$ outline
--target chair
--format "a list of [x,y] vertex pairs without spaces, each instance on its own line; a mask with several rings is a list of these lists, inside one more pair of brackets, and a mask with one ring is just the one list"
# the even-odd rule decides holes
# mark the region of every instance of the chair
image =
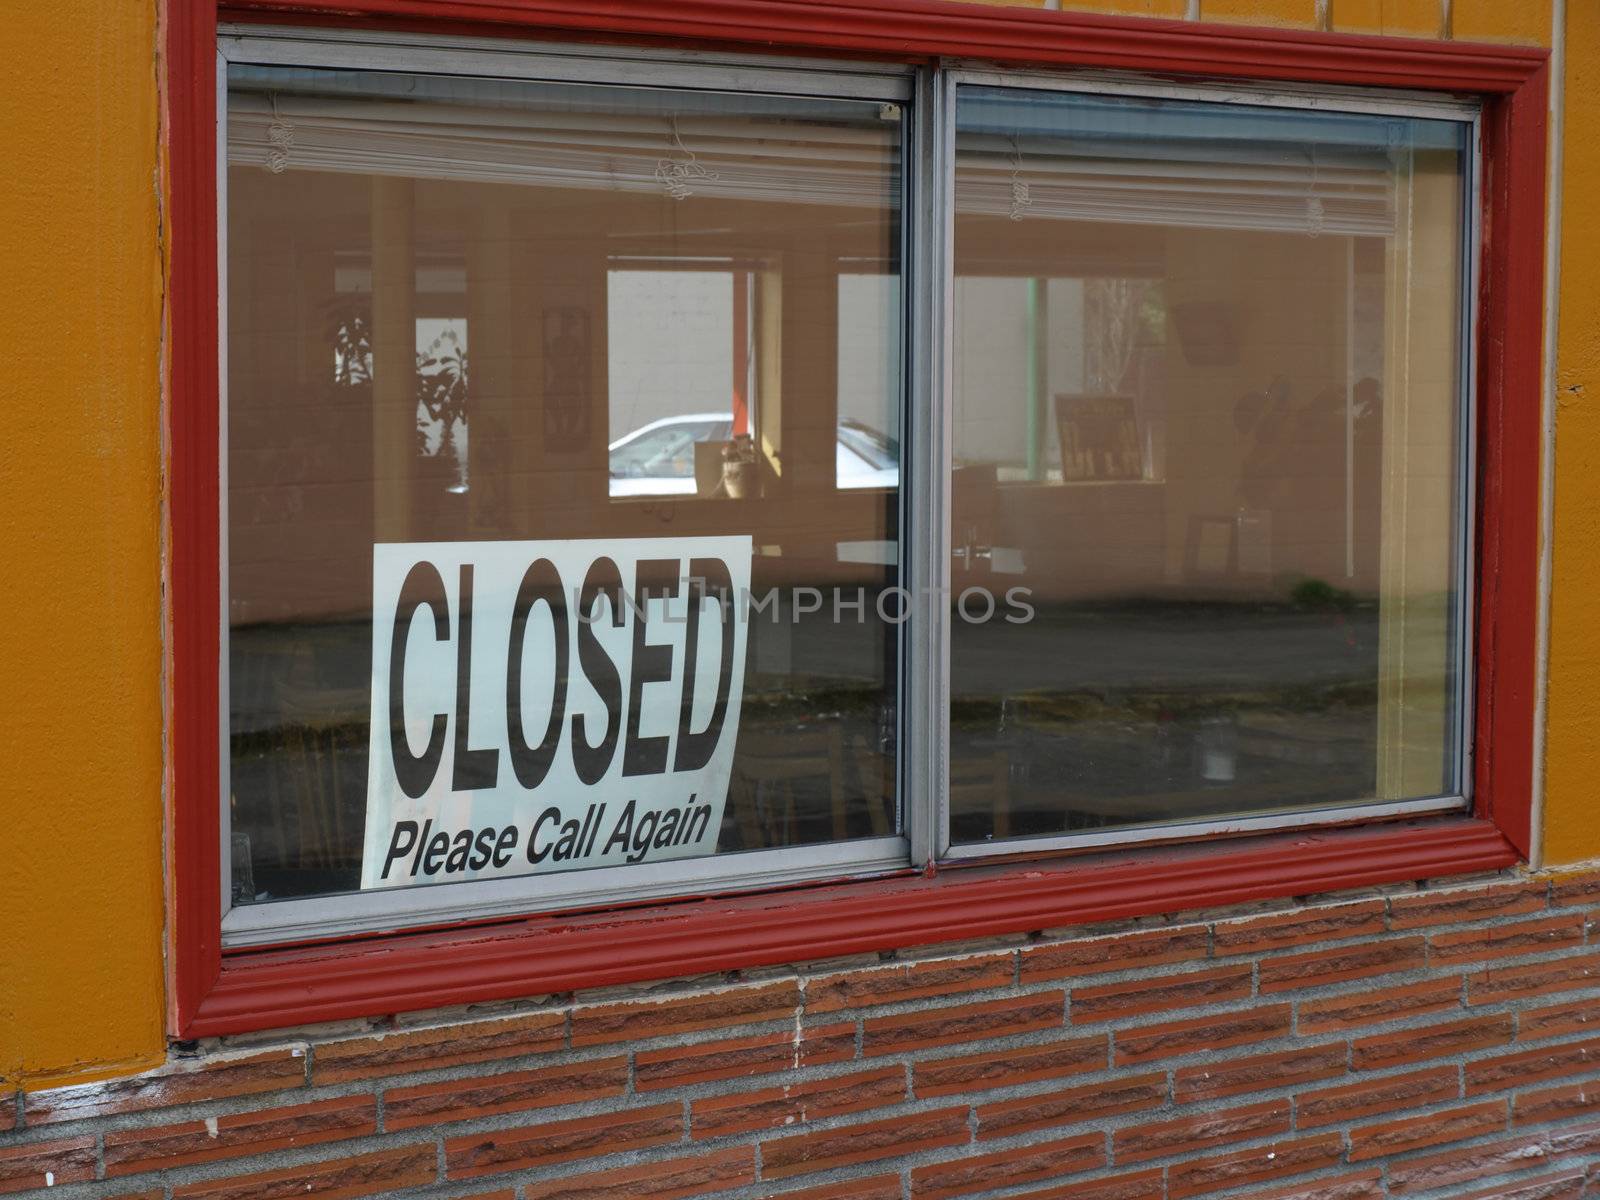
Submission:
[[1010,836],[1011,824],[1010,773],[1008,755],[1001,749],[986,755],[951,759],[949,767],[949,803],[952,819],[959,813],[979,811],[987,806],[993,814],[993,836],[998,839]]
[[[366,715],[366,695],[358,689],[313,689],[279,681],[275,687],[280,724],[280,780],[283,788],[278,811],[288,809],[297,815],[296,855],[290,860],[303,869],[332,869],[344,864],[352,848],[360,845],[361,830],[349,826],[350,797],[365,796],[364,732],[360,722]],[[280,835],[288,849],[289,839],[280,825]]]
[[826,781],[835,839],[846,836],[843,736],[837,725],[822,729],[742,734],[737,747],[734,772],[740,828],[746,849],[795,844],[798,840],[796,783],[807,780]]

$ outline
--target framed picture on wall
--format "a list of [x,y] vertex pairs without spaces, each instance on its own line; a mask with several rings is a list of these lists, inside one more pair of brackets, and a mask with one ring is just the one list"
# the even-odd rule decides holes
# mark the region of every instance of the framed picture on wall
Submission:
[[586,450],[590,440],[590,369],[591,347],[590,317],[587,310],[574,306],[558,306],[544,309],[542,334],[544,374],[543,430],[545,448],[558,453]]
[[1060,445],[1063,479],[1069,481],[1138,480],[1143,478],[1143,458],[1134,396],[1118,394],[1063,394],[1055,395],[1056,418]]

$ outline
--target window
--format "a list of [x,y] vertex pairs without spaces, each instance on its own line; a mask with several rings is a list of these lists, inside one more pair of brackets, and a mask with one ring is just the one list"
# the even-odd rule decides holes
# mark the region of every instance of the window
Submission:
[[1059,834],[1124,839],[1131,831],[1309,817],[1355,806],[1445,806],[1465,795],[1466,324],[1472,115],[1422,116],[973,85],[958,88],[955,113],[952,592],[1026,591],[1032,619],[1014,624],[956,620],[951,627],[950,837],[957,848]]
[[[227,74],[229,930],[238,940],[754,884],[907,865],[916,822],[940,859],[1465,806],[1467,290],[1475,107],[1444,103],[1403,112],[1302,106],[950,72],[944,105],[916,113],[908,72],[815,78],[805,93],[708,87],[686,67],[649,86],[540,78],[489,78],[460,63],[410,71],[294,67],[236,57]],[[949,277],[919,276],[916,287],[951,299],[950,374],[928,381],[929,411],[906,412],[902,246],[951,226]],[[948,704],[931,724],[905,722],[902,694],[948,658]],[[953,169],[905,159],[912,120],[953,128]],[[943,793],[903,785],[901,747],[943,755]],[[916,563],[901,532],[948,521],[942,561]],[[912,464],[949,487],[901,497],[903,433]],[[935,198],[918,225],[902,202],[911,176]],[[918,433],[949,413],[948,461]]]
[[[1232,35],[977,10],[932,16],[918,33],[783,26],[778,43],[882,52],[885,63],[252,26],[223,33],[217,173],[178,163],[177,228],[219,226],[220,329],[210,341],[204,238],[174,250],[174,648],[178,1024],[191,1034],[438,1002],[1041,927],[1096,910],[1277,894],[1500,865],[1525,846],[1536,440],[1524,391],[1537,379],[1539,55]],[[758,893],[749,904],[676,905],[657,932],[613,912],[599,941],[569,917],[563,960],[450,933],[460,923],[519,917],[496,937],[558,937],[528,916],[727,893]],[[202,146],[210,95],[181,84],[173,144]],[[950,37],[977,59],[1054,59],[1053,71],[944,64]],[[1152,841],[1189,844],[1163,860],[1065,855]],[[1172,54],[1244,81],[1216,86],[1172,82]],[[1252,847],[1224,834],[1349,828]],[[466,981],[427,985],[442,945]],[[220,406],[204,392],[211,355],[222,361]],[[172,35],[193,66],[197,25]],[[1363,92],[1337,80],[1422,89]]]
[[[896,799],[900,632],[884,596],[899,592],[897,430],[901,414],[901,160],[909,82],[902,73],[849,82],[877,96],[800,95],[489,78],[466,73],[312,69],[234,61],[228,72],[227,270],[230,928],[241,936],[460,910],[487,912],[904,864]],[[465,884],[470,897],[422,885]]]

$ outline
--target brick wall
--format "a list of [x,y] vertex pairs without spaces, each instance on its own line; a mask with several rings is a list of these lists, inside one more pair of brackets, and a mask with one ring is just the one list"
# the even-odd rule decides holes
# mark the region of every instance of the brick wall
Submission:
[[177,1051],[164,1068],[141,1076],[23,1095],[0,1111],[0,1192],[164,1200],[383,1196],[571,1200],[716,1196],[836,1200],[1002,1196],[1019,1200],[1352,1199],[1370,1196],[1555,1200],[1600,1193],[1600,1032],[1600,872],[1458,881],[1033,935],[1015,940],[682,981],[659,988],[559,996],[491,1010],[417,1015]]

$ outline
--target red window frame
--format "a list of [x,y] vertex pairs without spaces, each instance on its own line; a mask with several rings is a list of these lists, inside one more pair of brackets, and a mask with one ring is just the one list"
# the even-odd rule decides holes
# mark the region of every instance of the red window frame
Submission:
[[[1533,49],[989,8],[932,0],[367,0],[175,0],[168,6],[166,100],[168,227],[168,762],[172,1035],[187,1038],[831,956],[1134,915],[1505,867],[1528,857],[1532,825],[1548,53]],[[668,903],[225,953],[220,935],[219,650],[217,87],[216,32],[218,19],[630,41],[924,61],[951,56],[1015,65],[1109,68],[1187,78],[1330,83],[1475,94],[1484,100],[1484,175],[1478,335],[1474,811],[1468,815],[925,873]]]

